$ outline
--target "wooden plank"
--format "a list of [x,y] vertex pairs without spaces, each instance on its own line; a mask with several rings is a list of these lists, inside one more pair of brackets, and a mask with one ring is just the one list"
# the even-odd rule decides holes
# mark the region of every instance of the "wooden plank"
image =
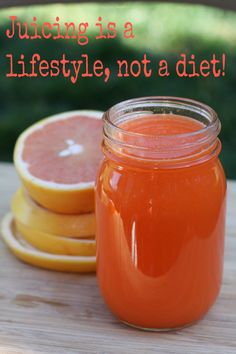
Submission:
[[[177,3],[194,4],[198,4],[210,6],[217,7],[228,10],[232,10],[236,11],[236,1],[234,0],[181,0],[162,0],[158,1],[154,0],[148,0],[151,2],[155,1],[156,2],[166,2]],[[94,0],[61,0],[63,1],[55,0],[4,0],[0,0],[0,8],[2,7],[25,6],[42,4],[63,3],[85,3],[94,2]],[[115,2],[125,2],[125,0],[97,0],[96,2],[98,3]],[[143,1],[141,0],[136,0],[139,1]]]
[[[236,248],[236,182],[228,182],[228,210],[224,281],[220,297],[205,319],[188,328],[171,333],[146,333],[126,327],[118,322],[107,309],[99,293],[95,275],[84,275],[68,274],[46,271],[31,267],[19,261],[12,256],[0,240],[0,354],[65,354],[92,353],[107,354],[112,353],[127,354],[148,353],[175,354],[236,354],[236,264],[235,260]],[[5,164],[0,164],[0,219],[9,209],[9,200],[19,184],[13,166]]]

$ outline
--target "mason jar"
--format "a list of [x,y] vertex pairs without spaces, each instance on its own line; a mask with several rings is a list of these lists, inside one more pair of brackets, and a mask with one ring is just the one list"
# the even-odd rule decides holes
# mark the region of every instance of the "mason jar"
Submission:
[[192,100],[172,97],[145,97],[121,102],[108,110],[104,115],[103,153],[104,157],[99,170],[96,183],[97,263],[97,275],[101,293],[108,307],[119,320],[129,325],[148,330],[169,330],[183,327],[201,319],[213,304],[219,294],[222,277],[224,244],[226,190],[226,180],[222,166],[218,158],[221,148],[221,144],[218,136],[221,126],[215,111],[204,104]]

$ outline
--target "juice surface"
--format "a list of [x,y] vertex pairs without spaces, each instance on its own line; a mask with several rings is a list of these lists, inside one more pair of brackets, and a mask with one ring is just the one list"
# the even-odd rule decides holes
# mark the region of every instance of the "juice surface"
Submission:
[[205,127],[202,123],[190,118],[182,116],[166,114],[159,115],[153,114],[154,115],[149,115],[128,121],[121,124],[120,127],[126,131],[140,134],[144,134],[147,136],[167,136],[165,135],[175,136],[178,134],[183,134],[188,133],[195,132]]
[[[107,304],[115,315],[125,322],[145,328],[175,328],[195,321],[203,316],[214,302],[219,292],[222,274],[224,242],[225,208],[226,183],[222,167],[216,156],[202,163],[193,166],[168,168],[146,166],[141,163],[137,165],[124,158],[118,161],[110,156],[105,158],[101,166],[96,187],[97,241],[97,272],[100,288]],[[175,148],[175,135],[196,131],[203,128],[202,124],[192,119],[170,115],[155,115],[151,117],[143,117],[123,124],[122,129],[141,134],[159,136],[163,135],[172,136],[170,143]]]

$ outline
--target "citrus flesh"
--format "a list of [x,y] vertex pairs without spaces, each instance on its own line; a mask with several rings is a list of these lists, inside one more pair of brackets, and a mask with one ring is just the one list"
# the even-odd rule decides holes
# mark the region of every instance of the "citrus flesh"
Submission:
[[94,111],[73,111],[56,115],[43,120],[33,125],[20,135],[17,141],[14,153],[14,158],[15,166],[24,185],[33,199],[46,208],[58,213],[69,214],[76,214],[94,211],[94,189],[96,172],[102,158],[102,154],[100,150],[100,145],[102,138],[102,112]]

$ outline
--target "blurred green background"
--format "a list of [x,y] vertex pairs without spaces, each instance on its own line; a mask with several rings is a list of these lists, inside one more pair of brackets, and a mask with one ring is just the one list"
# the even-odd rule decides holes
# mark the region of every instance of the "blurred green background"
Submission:
[[[141,3],[113,4],[103,5],[94,4],[64,5],[53,5],[5,9],[0,11],[0,41],[1,45],[0,78],[0,161],[11,161],[14,144],[18,136],[27,126],[44,117],[61,111],[79,109],[92,109],[105,110],[110,106],[122,100],[135,97],[154,95],[169,95],[187,97],[205,102],[217,111],[222,122],[221,139],[223,143],[223,149],[221,157],[228,178],[236,178],[236,118],[235,114],[236,94],[236,13],[195,5],[191,6],[185,5]],[[66,78],[6,78],[5,75],[8,70],[8,62],[4,56],[8,53],[13,53],[16,58],[23,52],[29,61],[31,56],[35,52],[48,59],[57,58],[63,53],[67,53],[69,58],[76,59],[83,53],[88,53],[92,59],[101,59],[111,67],[117,58],[125,58],[130,61],[137,58],[141,58],[145,51],[155,61],[166,58],[170,64],[170,69],[174,73],[176,59],[180,53],[192,53],[201,58],[210,58],[213,53],[226,53],[227,57],[226,76],[222,78],[210,78],[185,79],[172,75],[167,78],[153,77],[148,79],[144,77],[119,79],[113,74],[108,83],[104,83],[102,79],[81,79],[74,85]],[[117,23],[119,34],[117,40],[95,41],[93,32],[89,29],[90,43],[86,46],[79,46],[75,41],[31,40],[6,39],[5,32],[9,25],[9,18],[12,14],[18,16],[20,21],[31,21],[33,16],[37,16],[39,22],[53,21],[57,15],[63,21],[79,23],[84,21],[94,24],[101,15],[104,23],[111,21]],[[127,21],[134,23],[135,39],[129,40],[122,39],[122,24]]]

